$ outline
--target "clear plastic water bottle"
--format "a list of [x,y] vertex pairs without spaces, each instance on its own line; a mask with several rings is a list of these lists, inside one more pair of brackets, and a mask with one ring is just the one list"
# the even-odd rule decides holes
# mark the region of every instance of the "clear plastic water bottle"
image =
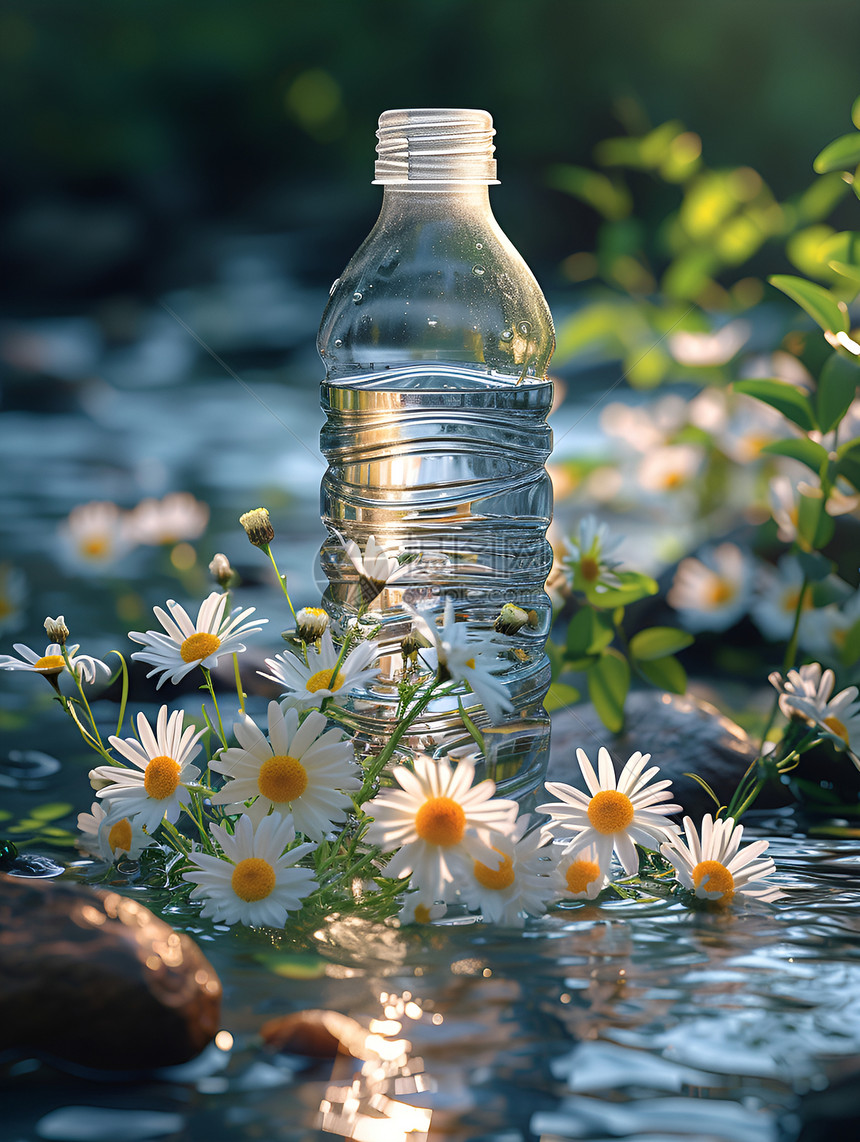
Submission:
[[[552,615],[544,586],[553,555],[545,537],[552,510],[551,486],[544,465],[552,444],[546,420],[554,391],[545,373],[555,342],[551,314],[536,280],[492,215],[487,188],[497,182],[491,115],[469,108],[388,110],[379,119],[375,182],[385,187],[380,218],[332,288],[317,344],[327,371],[320,397],[327,416],[320,443],[329,465],[321,490],[321,512],[330,534],[320,556],[329,583],[324,601],[334,619],[346,624],[363,598],[357,572],[344,551],[344,541],[354,540],[363,551],[370,536],[407,564],[371,605],[382,618],[381,679],[351,702],[355,731],[378,743],[387,739],[397,713],[397,676],[402,669],[401,642],[412,626],[403,604],[422,609],[431,623],[452,597],[458,617],[480,632],[491,631],[505,603],[531,613],[530,620],[514,634],[498,634],[500,674],[515,709],[500,726],[475,715],[486,730],[486,755],[478,774],[495,778],[502,795],[525,800],[541,781],[549,750],[549,720],[542,705],[551,677],[544,646]],[[452,697],[431,704],[404,744],[440,755],[471,743]],[[477,701],[464,686],[463,705],[468,708]]]

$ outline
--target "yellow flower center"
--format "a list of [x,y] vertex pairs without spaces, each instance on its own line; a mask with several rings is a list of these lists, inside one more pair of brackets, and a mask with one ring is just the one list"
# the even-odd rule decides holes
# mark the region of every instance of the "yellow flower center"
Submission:
[[684,475],[678,471],[668,471],[664,477],[663,485],[665,489],[670,490],[681,486],[684,480]]
[[707,892],[720,892],[722,901],[730,899],[734,890],[734,880],[732,875],[722,863],[712,860],[707,860],[697,864],[693,870],[692,877],[694,884],[698,889],[701,885]]
[[489,889],[500,890],[507,888],[515,881],[515,875],[511,857],[502,853],[494,847],[494,851],[498,852],[503,858],[498,868],[494,869],[478,861],[474,862],[473,873],[476,880],[484,887]]
[[583,578],[589,582],[594,582],[599,578],[600,568],[599,561],[592,556],[584,556],[580,562],[580,570]]
[[581,858],[573,861],[568,868],[565,874],[566,883],[570,892],[576,894],[585,892],[590,884],[599,878],[601,874],[600,866],[595,862]]
[[244,859],[236,865],[231,878],[231,886],[236,895],[246,902],[251,902],[263,899],[271,894],[276,885],[276,877],[274,869],[270,863],[261,858],[254,857]]
[[172,757],[162,755],[150,760],[144,774],[144,787],[148,795],[154,800],[163,800],[171,796],[175,791],[179,783],[180,766]]
[[415,827],[420,838],[432,844],[443,846],[449,846],[459,843],[464,835],[466,818],[462,807],[454,800],[445,796],[428,798],[419,809],[415,817]]
[[466,660],[465,662],[465,666],[471,669],[475,669],[475,661],[474,657]]
[[299,760],[287,755],[274,755],[262,764],[258,777],[258,787],[261,795],[274,803],[291,802],[303,794],[308,784],[307,771]]
[[188,663],[205,659],[218,650],[222,642],[216,635],[204,632],[198,632],[184,640],[180,647],[180,653],[184,662]]
[[616,790],[602,790],[593,796],[588,807],[587,814],[590,822],[594,829],[603,834],[613,834],[625,830],[633,820],[634,808],[630,798]]
[[65,666],[65,662],[62,655],[51,655],[40,657],[33,665],[35,670],[54,671],[61,671]]
[[[792,614],[796,611],[800,598],[800,591],[796,589],[792,589],[783,593],[783,611],[788,614]],[[801,610],[806,611],[812,608],[813,604],[811,593],[807,592],[804,596]]]
[[715,576],[713,581],[708,587],[705,592],[705,602],[707,606],[715,607],[728,602],[735,596],[735,590],[734,586],[721,577]]
[[418,904],[414,910],[414,919],[416,923],[426,924],[430,922],[431,918],[430,910],[428,906],[424,904]]
[[118,849],[129,852],[132,844],[132,830],[130,822],[127,818],[123,818],[112,826],[108,834],[108,844],[112,852],[116,853]]
[[87,558],[98,559],[104,556],[108,553],[110,546],[108,538],[104,536],[93,536],[81,542],[79,549],[82,555]]
[[343,684],[343,678],[340,673],[328,668],[316,672],[309,678],[306,684],[307,691],[314,693],[322,689],[327,689],[333,692],[338,690]]
[[823,725],[827,727],[832,733],[844,740],[847,747],[850,743],[847,728],[839,719],[831,715],[823,720]]

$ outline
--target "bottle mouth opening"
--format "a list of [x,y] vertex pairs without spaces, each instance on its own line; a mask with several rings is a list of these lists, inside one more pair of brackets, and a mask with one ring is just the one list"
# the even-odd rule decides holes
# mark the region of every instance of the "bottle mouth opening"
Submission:
[[393,109],[383,112],[379,119],[377,134],[378,140],[374,184],[443,183],[488,185],[497,183],[493,139],[495,132],[490,114],[483,110],[447,108]]

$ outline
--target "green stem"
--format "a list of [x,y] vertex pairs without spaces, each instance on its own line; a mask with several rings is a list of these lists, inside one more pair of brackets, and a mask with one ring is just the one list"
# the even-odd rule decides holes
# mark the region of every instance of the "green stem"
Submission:
[[98,751],[105,755],[106,751],[100,736],[92,711],[86,698],[81,680],[78,674],[73,668],[66,647],[62,646],[62,654],[67,668],[72,675],[82,703],[87,712],[88,717],[93,731],[92,735],[98,743]]
[[[809,587],[809,580],[804,575],[796,606],[792,630],[783,660],[782,674],[786,675],[789,670],[793,668],[796,656],[800,622],[806,593]],[[772,705],[768,720],[763,731],[759,748],[759,754],[763,752],[765,744],[778,712],[780,694],[777,692]]]
[[245,710],[245,694],[242,685],[239,665],[238,654],[233,653],[234,674],[236,683],[240,712],[244,714]]
[[274,557],[268,544],[263,549],[269,557],[272,564],[285,597],[294,621],[296,621],[296,614],[287,587],[287,577],[281,573],[275,561]]
[[228,744],[222,721],[218,703],[211,677],[209,669],[202,666],[200,667],[204,677],[206,687],[212,699],[216,714],[218,725],[218,729],[219,737],[224,748],[228,748]]
[[381,751],[373,760],[367,768],[362,786],[355,799],[357,806],[361,805],[370,793],[377,778],[387,764],[404,735],[418,715],[424,710],[435,693],[439,682],[438,676],[429,686],[426,692],[418,698],[400,721],[393,734]]

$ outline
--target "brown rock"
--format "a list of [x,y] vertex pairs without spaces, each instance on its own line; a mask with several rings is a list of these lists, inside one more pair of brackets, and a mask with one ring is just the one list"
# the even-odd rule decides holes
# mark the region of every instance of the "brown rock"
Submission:
[[[632,753],[638,750],[652,755],[652,763],[660,766],[659,778],[671,778],[673,797],[693,818],[716,809],[714,802],[697,782],[686,774],[695,773],[706,781],[725,804],[731,796],[744,772],[757,755],[757,747],[743,729],[709,703],[690,695],[680,696],[654,691],[640,691],[629,694],[625,706],[625,728],[616,736],[605,728],[591,705],[576,706],[560,712],[552,717],[552,740],[547,780],[564,782],[585,791],[576,757],[576,748],[582,748],[595,766],[599,747],[604,745],[612,755],[617,773]],[[755,804],[758,809],[786,803],[788,796],[783,790],[766,787]]]
[[178,1064],[195,1057],[211,1040],[219,1028],[221,984],[214,970],[190,937],[176,932],[139,903],[114,893],[97,892],[77,884],[26,880],[0,874],[0,1049],[70,1061],[87,1068],[133,1070]]

